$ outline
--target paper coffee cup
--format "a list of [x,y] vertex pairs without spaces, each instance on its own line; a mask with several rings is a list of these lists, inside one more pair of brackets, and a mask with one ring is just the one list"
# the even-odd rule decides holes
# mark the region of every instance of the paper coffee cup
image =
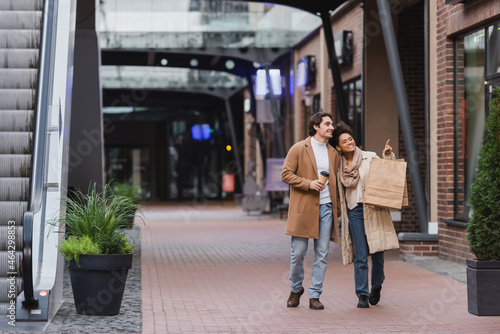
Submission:
[[323,183],[325,185],[329,178],[329,173],[326,171],[321,171],[320,174],[319,181]]

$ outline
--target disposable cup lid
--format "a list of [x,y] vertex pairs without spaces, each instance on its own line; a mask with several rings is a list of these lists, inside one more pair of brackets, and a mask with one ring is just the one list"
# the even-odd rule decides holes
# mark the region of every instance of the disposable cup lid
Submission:
[[321,171],[320,173],[322,176],[329,177],[329,172],[325,171]]

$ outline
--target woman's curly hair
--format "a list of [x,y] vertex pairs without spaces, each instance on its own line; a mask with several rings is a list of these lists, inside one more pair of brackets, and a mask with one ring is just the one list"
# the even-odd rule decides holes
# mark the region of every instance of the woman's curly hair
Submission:
[[339,145],[339,139],[342,134],[346,133],[354,137],[353,131],[352,130],[348,125],[341,121],[335,125],[334,128],[332,135],[332,142],[334,146],[335,147]]

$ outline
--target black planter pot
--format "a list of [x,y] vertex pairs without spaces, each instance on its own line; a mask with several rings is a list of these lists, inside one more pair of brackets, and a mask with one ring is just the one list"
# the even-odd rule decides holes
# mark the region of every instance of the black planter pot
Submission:
[[468,304],[468,311],[474,315],[483,316],[496,316],[500,315],[500,261],[486,261],[467,259],[467,282]]
[[79,266],[74,260],[69,262],[69,269],[75,304],[77,314],[96,315],[119,315],[126,280],[128,271],[131,267],[133,254],[111,254],[109,255],[84,255],[80,256]]

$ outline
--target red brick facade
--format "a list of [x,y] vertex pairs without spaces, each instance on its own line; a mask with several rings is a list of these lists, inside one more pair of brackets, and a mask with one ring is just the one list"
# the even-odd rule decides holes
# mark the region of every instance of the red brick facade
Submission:
[[[360,77],[362,75],[363,47],[363,11],[360,1],[354,1],[346,6],[332,17],[332,29],[334,34],[338,33],[344,30],[353,31],[353,60],[351,64],[346,64],[341,66],[341,76],[344,83]],[[326,49],[324,54],[322,55],[320,43],[325,43],[322,39],[318,30],[296,47],[296,61],[302,57],[309,55],[315,56],[317,69],[316,83],[309,88],[310,95],[325,94],[325,111],[330,112],[336,116],[335,105],[335,91],[329,88],[322,92],[321,85],[320,76],[323,75],[326,82],[326,87],[334,87],[331,71],[328,67],[328,63]],[[299,127],[304,130],[308,124],[304,124],[308,118],[311,110],[300,105],[295,107],[296,117],[299,117]],[[305,130],[299,134],[298,140],[308,135]],[[305,88],[296,89],[296,94],[303,95]]]
[[[448,224],[446,220],[454,218],[455,214],[455,190],[457,192],[458,211],[462,211],[464,198],[464,151],[463,124],[464,106],[458,101],[456,108],[457,114],[457,129],[454,128],[454,114],[455,110],[454,99],[454,42],[458,40],[456,53],[457,79],[457,95],[463,94],[464,76],[463,70],[464,66],[463,47],[460,37],[475,30],[482,28],[500,19],[500,8],[497,1],[468,1],[464,4],[452,5],[447,5],[444,0],[437,0],[436,5],[438,21],[431,23],[436,25],[437,34],[437,68],[438,78],[437,82],[438,128],[438,162],[440,166],[438,173],[438,205],[439,227],[439,256],[446,259],[464,263],[466,258],[473,258],[465,238],[466,234],[465,228]],[[454,131],[457,131],[457,151],[458,187],[455,189],[454,156]]]
[[411,256],[439,256],[439,249],[438,245],[434,242],[430,241],[406,241],[400,244],[400,250],[402,257]]

